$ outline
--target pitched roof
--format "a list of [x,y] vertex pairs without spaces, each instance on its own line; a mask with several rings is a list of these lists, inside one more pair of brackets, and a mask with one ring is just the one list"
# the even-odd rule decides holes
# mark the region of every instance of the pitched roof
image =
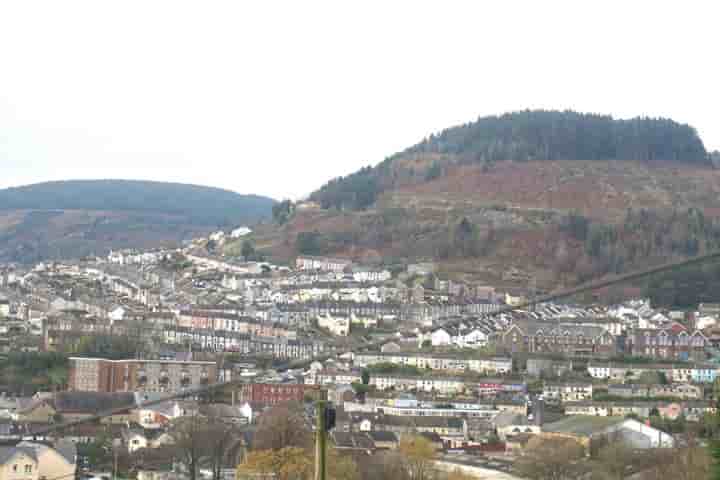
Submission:
[[371,431],[367,432],[368,436],[375,442],[398,442],[398,437],[394,432],[386,431]]
[[25,454],[30,457],[37,461],[36,453],[34,449],[21,446],[18,445],[14,446],[0,446],[0,466],[6,462],[14,456],[19,453]]
[[343,448],[364,449],[375,449],[375,442],[365,433],[347,432],[334,431],[331,435],[336,447]]
[[587,338],[596,338],[608,330],[602,327],[587,325],[580,325],[555,321],[541,321],[526,319],[519,319],[512,324],[516,326],[527,335],[537,335],[540,331],[542,335],[559,336],[567,333],[571,336],[577,336],[581,335]]
[[68,463],[75,464],[77,455],[77,448],[74,442],[67,440],[63,439],[59,439],[54,445],[55,450],[61,455],[63,456]]
[[375,420],[375,422],[381,425],[390,425],[414,427],[429,428],[446,428],[463,429],[463,420],[459,418],[432,416],[402,416],[384,415]]
[[589,436],[603,431],[610,427],[614,426],[625,421],[624,417],[612,417],[590,416],[576,415],[578,416],[570,416],[556,422],[545,424],[542,428],[543,432],[562,433],[585,436]]
[[55,408],[58,412],[65,413],[97,413],[124,407],[133,408],[135,405],[135,398],[133,393],[74,392],[60,392],[55,395],[54,402]]
[[74,465],[76,460],[76,450],[72,442],[66,441],[61,442],[60,449],[51,447],[47,444],[40,442],[34,442],[24,441],[19,443],[16,447],[28,452],[32,452],[32,456],[37,460],[43,451],[52,451],[56,453],[68,463]]

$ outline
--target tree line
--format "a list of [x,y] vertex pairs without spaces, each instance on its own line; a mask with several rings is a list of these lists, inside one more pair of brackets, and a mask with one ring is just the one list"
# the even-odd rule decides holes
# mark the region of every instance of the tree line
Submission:
[[627,120],[617,120],[607,115],[587,114],[570,111],[527,110],[496,116],[480,117],[477,121],[447,129],[436,135],[432,135],[409,150],[409,152],[446,153],[465,155],[468,161],[531,160],[625,160],[654,161],[673,160],[706,165],[710,162],[704,146],[696,131],[692,127],[664,118],[639,117]]

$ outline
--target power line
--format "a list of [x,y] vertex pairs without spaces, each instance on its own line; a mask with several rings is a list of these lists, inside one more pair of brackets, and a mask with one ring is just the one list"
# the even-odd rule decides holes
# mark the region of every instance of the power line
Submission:
[[[529,301],[513,306],[502,307],[484,316],[491,317],[519,310],[525,310],[532,306],[623,283],[703,263],[707,261],[720,258],[720,251],[684,260],[665,264],[640,271],[615,276],[609,279],[592,282],[558,292],[541,296]],[[36,437],[56,431],[99,420],[116,414],[120,414],[132,409],[147,407],[170,401],[198,395],[231,386],[246,383],[247,379],[238,379],[190,389],[153,400],[148,400],[137,405],[109,409],[88,417],[45,427],[32,433]],[[316,361],[320,361],[350,352],[355,349],[373,349],[382,346],[388,339],[373,342],[367,342],[347,349],[316,356],[307,360],[290,361],[274,369],[279,372],[305,367]],[[444,327],[459,325],[464,320],[456,318],[441,325],[421,328],[419,332],[424,333]]]

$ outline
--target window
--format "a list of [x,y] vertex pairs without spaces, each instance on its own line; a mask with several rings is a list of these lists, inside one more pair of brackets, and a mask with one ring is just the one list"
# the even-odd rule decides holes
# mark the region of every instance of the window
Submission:
[[13,472],[17,472],[18,470],[18,465],[16,464],[14,465],[13,466]]
[[25,467],[25,473],[32,473],[32,465],[30,464],[26,464]]

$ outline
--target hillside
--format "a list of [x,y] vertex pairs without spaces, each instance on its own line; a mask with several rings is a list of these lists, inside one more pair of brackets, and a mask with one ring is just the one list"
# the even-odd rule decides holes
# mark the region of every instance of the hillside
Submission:
[[73,257],[91,254],[101,254],[112,248],[149,247],[176,243],[219,227],[227,228],[243,223],[251,223],[269,217],[274,200],[254,195],[242,195],[226,190],[201,186],[159,182],[120,180],[83,180],[44,183],[0,190],[0,260],[26,262],[61,257]]
[[367,167],[354,174],[330,182],[309,197],[321,208],[296,208],[286,224],[258,233],[258,244],[278,256],[289,257],[299,252],[328,253],[397,264],[424,258],[437,258],[447,275],[524,286],[534,277],[541,288],[551,288],[714,249],[720,247],[720,175],[693,128],[667,120],[638,119],[617,121],[609,117],[565,112],[523,112],[485,119],[441,132],[374,167]]
[[694,129],[667,119],[636,118],[629,120],[614,120],[611,116],[552,111],[523,111],[498,116],[482,117],[474,122],[450,128],[431,136],[402,152],[386,159],[374,168],[366,167],[350,175],[332,180],[311,195],[311,199],[321,204],[323,208],[362,209],[371,206],[381,192],[412,184],[420,184],[446,175],[451,167],[459,165],[478,165],[488,167],[499,161],[596,160],[642,161],[649,164],[670,161],[691,165],[712,166],[712,160]]

